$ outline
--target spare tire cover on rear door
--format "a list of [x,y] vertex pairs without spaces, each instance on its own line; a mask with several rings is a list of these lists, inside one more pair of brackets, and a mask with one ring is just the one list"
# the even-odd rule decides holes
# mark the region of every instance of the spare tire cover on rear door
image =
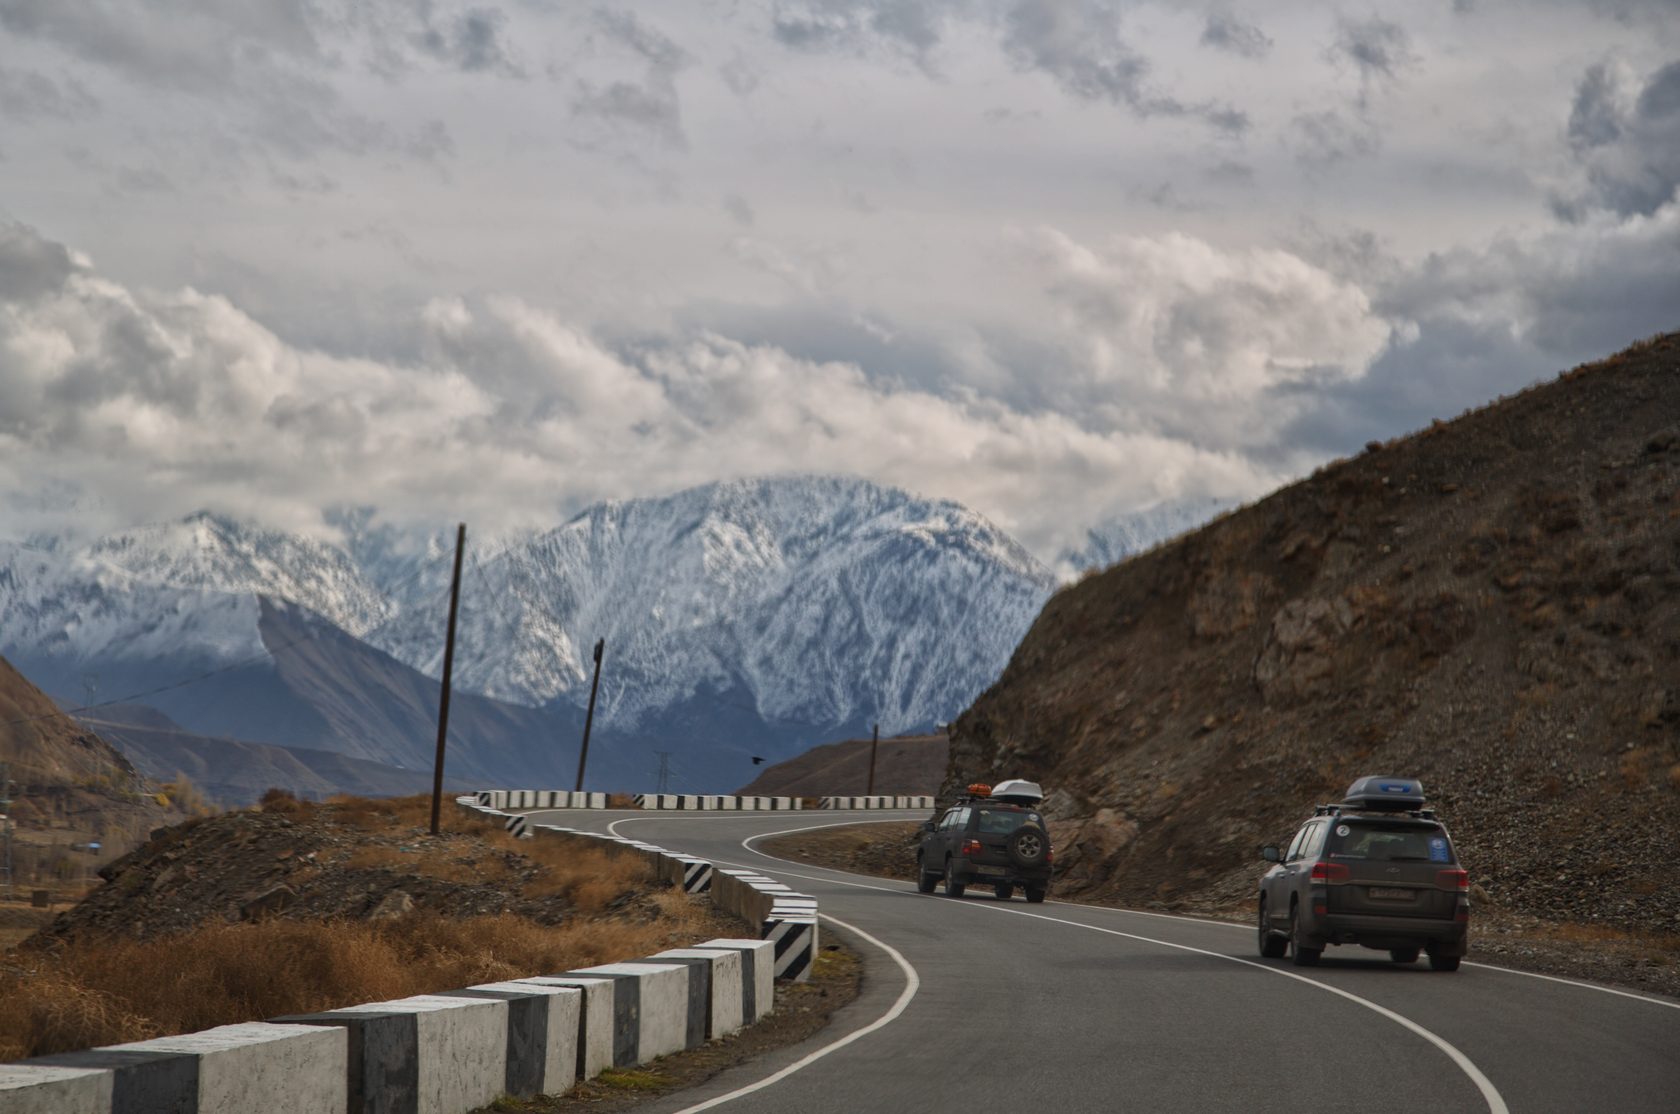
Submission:
[[1035,868],[1044,864],[1049,845],[1048,834],[1042,827],[1029,823],[1021,826],[1008,838],[1007,849],[1011,860],[1018,866],[1024,868]]

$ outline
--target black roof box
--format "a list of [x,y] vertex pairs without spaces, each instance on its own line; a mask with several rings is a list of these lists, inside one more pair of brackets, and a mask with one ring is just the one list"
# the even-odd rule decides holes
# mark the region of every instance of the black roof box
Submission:
[[1368,776],[1357,779],[1349,788],[1342,804],[1344,808],[1371,811],[1412,811],[1424,808],[1425,796],[1421,780],[1390,777]]

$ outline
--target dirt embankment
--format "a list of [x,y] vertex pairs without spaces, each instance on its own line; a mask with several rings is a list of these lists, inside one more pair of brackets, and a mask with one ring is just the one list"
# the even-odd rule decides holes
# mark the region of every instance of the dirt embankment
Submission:
[[1286,841],[1314,803],[1337,800],[1354,777],[1371,773],[1422,777],[1490,912],[1661,940],[1680,934],[1680,338],[1670,335],[1409,437],[1377,445],[1197,531],[1066,588],[1050,600],[997,683],[954,723],[945,793],[967,782],[1026,776],[1046,786],[1045,810],[1057,823],[1061,894],[1148,908],[1246,908],[1254,895],[1257,847]]

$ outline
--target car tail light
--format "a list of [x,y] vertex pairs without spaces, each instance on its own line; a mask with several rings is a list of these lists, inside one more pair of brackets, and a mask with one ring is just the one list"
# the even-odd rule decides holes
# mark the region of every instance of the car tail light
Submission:
[[1319,862],[1312,866],[1310,874],[1310,882],[1320,884],[1337,884],[1346,883],[1350,877],[1350,868],[1344,864],[1328,862]]
[[961,854],[966,857],[972,857],[981,853],[983,848],[981,842],[975,839],[969,839],[964,841],[961,848]]
[[1315,916],[1323,917],[1327,915],[1327,906],[1323,905],[1313,905],[1313,912]]
[[1053,849],[1047,846],[1045,849],[1045,862],[1047,865],[1053,862]]
[[1435,882],[1436,888],[1443,890],[1461,893],[1468,893],[1469,887],[1467,870],[1459,869],[1445,869],[1437,872]]

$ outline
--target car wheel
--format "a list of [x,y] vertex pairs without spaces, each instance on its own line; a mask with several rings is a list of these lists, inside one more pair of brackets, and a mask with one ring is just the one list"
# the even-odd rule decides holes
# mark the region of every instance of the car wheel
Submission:
[[1011,860],[1019,867],[1027,869],[1036,868],[1044,862],[1049,846],[1047,834],[1043,829],[1031,824],[1026,824],[1016,830],[1008,839],[1007,848]]
[[1014,886],[1010,884],[999,884],[994,887],[994,891],[998,899],[1007,901],[1012,898],[1014,891]]
[[1025,897],[1027,902],[1036,904],[1041,903],[1045,900],[1047,893],[1047,889],[1043,887],[1032,887],[1030,886],[1025,888]]
[[940,880],[940,876],[935,873],[930,873],[923,869],[921,858],[917,859],[917,872],[918,876],[917,887],[919,893],[930,894],[934,892]]
[[1412,964],[1419,958],[1420,948],[1413,947],[1411,948],[1390,949],[1390,957],[1396,964]]
[[1258,939],[1259,953],[1263,958],[1274,959],[1282,958],[1288,950],[1288,939],[1277,934],[1268,924],[1269,913],[1267,908],[1266,899],[1262,897],[1259,903],[1258,926]]
[[1289,947],[1293,964],[1297,966],[1317,966],[1323,952],[1321,948],[1304,948],[1300,945],[1298,931],[1298,906],[1291,906],[1289,926]]
[[1462,957],[1430,954],[1429,963],[1432,970],[1446,972],[1458,971]]
[[961,898],[966,890],[966,884],[957,882],[954,877],[954,869],[951,860],[947,859],[944,880],[945,893],[948,897]]

